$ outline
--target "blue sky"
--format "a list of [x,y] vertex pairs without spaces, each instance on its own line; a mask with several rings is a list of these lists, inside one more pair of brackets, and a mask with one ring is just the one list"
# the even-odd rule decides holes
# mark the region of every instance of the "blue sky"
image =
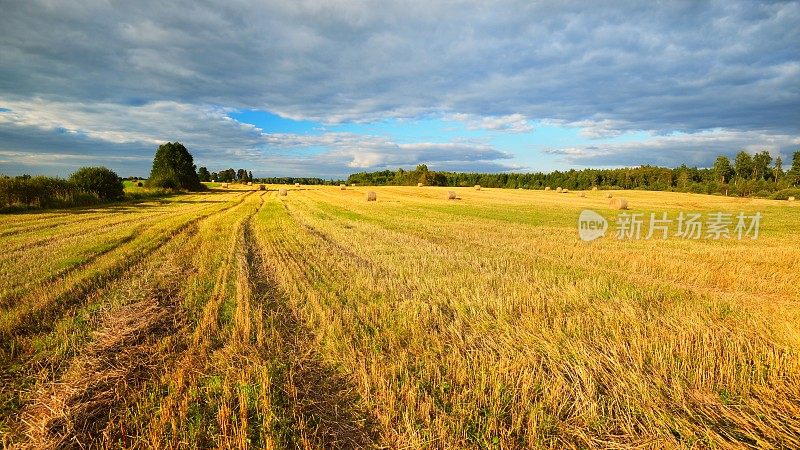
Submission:
[[122,175],[147,175],[155,147],[167,141],[181,141],[193,152],[197,164],[213,170],[244,167],[263,177],[280,175],[342,177],[355,171],[407,168],[423,162],[435,169],[481,171],[542,171],[588,167],[613,167],[646,164],[708,166],[718,154],[766,150],[787,160],[800,143],[800,3],[743,1],[590,3],[582,2],[382,2],[380,7],[360,1],[236,1],[221,7],[194,2],[59,2],[5,1],[0,29],[0,174],[39,173],[66,175],[82,165],[107,165]]

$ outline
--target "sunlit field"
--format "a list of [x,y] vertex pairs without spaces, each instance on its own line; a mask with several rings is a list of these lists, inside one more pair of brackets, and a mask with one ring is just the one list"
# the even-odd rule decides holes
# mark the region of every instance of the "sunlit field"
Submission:
[[[616,240],[613,219],[606,237],[587,243],[578,238],[578,215],[587,208],[614,219],[605,191],[569,192],[461,188],[269,186],[267,192],[233,184],[231,188],[129,204],[0,215],[0,432],[4,445],[14,448],[97,447],[189,448],[800,448],[800,206],[793,202],[658,192],[612,191],[630,202],[630,213],[716,212],[762,214],[759,239]],[[366,191],[377,193],[376,202],[366,202]],[[447,200],[450,189],[460,198]]]

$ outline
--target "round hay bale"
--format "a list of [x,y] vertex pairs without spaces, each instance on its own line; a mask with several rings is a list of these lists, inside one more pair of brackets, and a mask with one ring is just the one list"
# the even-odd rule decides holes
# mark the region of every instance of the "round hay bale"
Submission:
[[261,191],[265,191],[266,190],[266,186],[264,184],[260,184],[259,186],[259,190]]
[[222,183],[222,188],[228,188],[228,183]]
[[423,183],[417,183],[417,187],[422,187],[423,185]]
[[366,201],[375,201],[377,200],[377,196],[375,192],[373,191],[368,191],[366,195]]
[[481,186],[479,185],[475,185],[475,190],[479,191],[481,190]]
[[457,197],[456,192],[452,191],[448,191],[448,198],[449,200],[453,200],[457,199]]
[[795,197],[794,196],[790,196],[789,198],[788,196],[788,201],[792,202],[795,201]]
[[549,191],[552,189],[548,186],[544,188],[544,191]]
[[351,186],[351,187],[355,187],[358,185],[356,183],[352,183]]
[[585,198],[586,197],[586,193],[584,192],[580,192],[579,195],[579,197]]
[[299,187],[300,185],[300,183],[294,183],[295,188],[296,187]]
[[562,193],[568,193],[569,191],[568,189],[564,189],[563,188]]
[[344,184],[340,184],[340,190],[346,190],[346,185]]
[[143,187],[143,183],[141,181],[137,181],[136,184],[137,187]]
[[560,187],[557,187],[556,192],[558,193],[562,193],[563,191],[564,190]]
[[288,194],[288,190],[284,188],[283,188],[279,190],[279,195],[282,196],[287,196]]
[[610,192],[609,191],[606,195],[606,198],[612,198],[613,196],[614,195]]
[[628,203],[626,199],[624,198],[613,198],[609,203],[610,207],[613,209],[621,210],[625,210],[628,209]]
[[595,187],[592,187],[592,191],[596,191],[598,190],[597,186],[593,186]]
[[247,186],[251,186],[254,184],[251,182],[247,182]]

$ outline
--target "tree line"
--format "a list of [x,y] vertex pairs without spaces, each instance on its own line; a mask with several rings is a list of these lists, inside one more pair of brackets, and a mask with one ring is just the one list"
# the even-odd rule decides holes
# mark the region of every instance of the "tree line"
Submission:
[[211,172],[205,167],[200,167],[197,171],[200,182],[238,182],[243,183],[250,182],[268,184],[290,184],[299,183],[305,185],[315,185],[334,184],[339,182],[334,180],[326,180],[315,177],[265,177],[257,178],[253,177],[252,171],[241,169],[235,170],[231,168],[217,172]]
[[637,167],[606,169],[590,169],[528,173],[467,173],[429,170],[423,163],[412,170],[402,169],[355,173],[349,176],[346,182],[369,185],[414,185],[418,183],[434,186],[467,186],[480,185],[486,187],[536,189],[561,187],[576,190],[582,190],[594,187],[610,189],[634,189],[689,192],[699,193],[770,197],[781,191],[800,187],[800,151],[794,153],[791,166],[788,171],[784,171],[782,158],[778,157],[774,160],[768,152],[764,151],[752,155],[743,151],[735,156],[733,163],[727,156],[719,156],[711,168],[688,167],[684,164],[676,168],[669,168],[645,165]]

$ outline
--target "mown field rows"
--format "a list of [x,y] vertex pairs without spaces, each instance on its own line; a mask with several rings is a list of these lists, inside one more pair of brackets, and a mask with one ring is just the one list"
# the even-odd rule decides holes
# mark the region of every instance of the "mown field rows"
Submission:
[[173,448],[318,448],[322,447],[455,448],[717,447],[800,448],[800,248],[795,241],[800,209],[785,202],[649,192],[624,192],[636,212],[762,212],[761,236],[756,240],[579,241],[576,230],[578,213],[587,207],[613,218],[603,194],[588,192],[586,198],[551,192],[457,189],[460,200],[446,201],[446,188],[376,188],[378,202],[365,202],[366,188],[291,188],[287,197],[272,191],[223,190],[122,207],[18,214],[0,217],[1,272],[0,331],[3,351],[0,368],[0,432],[6,445],[25,449],[71,445]]

